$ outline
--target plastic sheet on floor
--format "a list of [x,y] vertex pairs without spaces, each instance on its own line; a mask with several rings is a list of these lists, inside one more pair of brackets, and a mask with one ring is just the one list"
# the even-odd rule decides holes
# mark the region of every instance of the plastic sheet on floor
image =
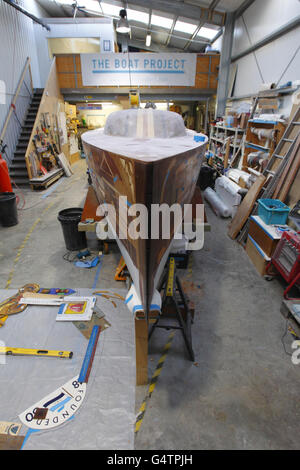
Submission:
[[[37,432],[30,435],[24,446],[24,450],[107,449],[130,450],[134,448],[135,396],[135,356],[134,323],[133,317],[122,300],[99,295],[97,299],[97,305],[111,326],[100,334],[99,340],[83,403],[75,414],[73,419],[51,430]],[[56,322],[57,307],[39,306],[30,306],[24,311],[8,318],[4,327],[0,328],[0,346],[69,351],[74,352],[72,360],[54,357],[0,356],[0,387],[1,391],[0,410],[0,421],[20,422],[18,416],[29,407],[42,399],[80,373],[88,341],[76,326],[71,322]],[[0,290],[0,301],[14,294],[16,290]],[[93,291],[88,289],[77,289],[75,295],[91,295]],[[109,291],[125,297],[128,291],[120,289],[113,289]],[[29,429],[23,425],[20,434],[25,435]]]

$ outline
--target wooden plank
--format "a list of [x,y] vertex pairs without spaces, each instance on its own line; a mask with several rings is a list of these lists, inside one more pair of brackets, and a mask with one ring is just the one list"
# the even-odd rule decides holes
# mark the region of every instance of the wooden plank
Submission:
[[139,320],[135,319],[135,330],[136,352],[136,385],[147,385],[148,381],[148,325],[146,320]]
[[96,213],[99,204],[95,191],[91,185],[88,190],[82,214],[81,221],[82,222],[86,221],[88,219],[94,219],[95,221],[99,221],[103,219],[103,217],[97,216]]
[[225,154],[223,164],[224,165],[224,169],[227,169],[228,167],[228,165],[230,150],[231,141],[228,137],[227,143],[226,141]]
[[284,202],[288,194],[290,188],[294,180],[299,169],[300,163],[300,135],[299,135],[292,153],[286,166],[282,174],[273,196],[274,199],[279,199]]
[[257,199],[264,184],[267,179],[261,174],[256,180],[249,190],[247,194],[238,208],[237,212],[235,216],[230,224],[228,228],[228,236],[233,239],[235,239],[240,231],[243,227],[251,213],[254,204]]

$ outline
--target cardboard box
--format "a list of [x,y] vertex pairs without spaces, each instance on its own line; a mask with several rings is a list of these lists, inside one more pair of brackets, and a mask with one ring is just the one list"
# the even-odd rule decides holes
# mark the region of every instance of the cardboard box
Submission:
[[267,266],[271,259],[271,258],[267,256],[255,241],[250,235],[248,235],[246,247],[246,251],[250,259],[260,275],[263,276],[267,274],[266,269]]
[[248,113],[242,113],[238,115],[238,126],[242,129],[246,129],[249,117],[250,117],[250,114]]
[[[258,216],[251,216],[250,219],[249,229],[248,233],[265,253],[267,256],[272,257],[278,243],[281,238],[283,231],[278,231],[274,225],[269,225],[265,224],[263,220]],[[285,227],[288,229],[288,226]]]

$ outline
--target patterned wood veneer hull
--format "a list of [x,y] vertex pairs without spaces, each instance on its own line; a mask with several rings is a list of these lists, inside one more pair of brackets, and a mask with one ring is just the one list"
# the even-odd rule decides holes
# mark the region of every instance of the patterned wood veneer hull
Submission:
[[[174,237],[174,222],[171,217],[170,239],[163,239],[159,234],[159,239],[151,239],[151,204],[167,204],[171,207],[175,202],[183,205],[191,202],[195,189],[205,150],[205,145],[170,157],[151,162],[142,161],[103,150],[93,145],[83,142],[84,149],[93,184],[99,203],[106,203],[114,206],[116,214],[115,224],[117,235],[117,241],[130,273],[135,287],[143,307],[143,313],[138,316],[147,315],[150,310],[152,298],[161,273],[167,260],[170,245]],[[149,239],[132,239],[127,232],[126,220],[119,211],[119,196],[127,196],[127,209],[137,203],[145,205],[148,209],[148,227]],[[128,224],[135,218],[128,217]],[[108,221],[114,223],[113,219]]]

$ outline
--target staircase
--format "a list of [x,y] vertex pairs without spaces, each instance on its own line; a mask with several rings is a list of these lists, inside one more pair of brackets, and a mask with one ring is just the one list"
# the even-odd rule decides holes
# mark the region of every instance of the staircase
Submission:
[[12,162],[9,169],[10,176],[13,182],[18,186],[29,186],[29,180],[26,166],[25,157],[26,152],[29,144],[31,135],[36,117],[40,104],[43,92],[43,89],[34,89],[32,99],[25,119]]

